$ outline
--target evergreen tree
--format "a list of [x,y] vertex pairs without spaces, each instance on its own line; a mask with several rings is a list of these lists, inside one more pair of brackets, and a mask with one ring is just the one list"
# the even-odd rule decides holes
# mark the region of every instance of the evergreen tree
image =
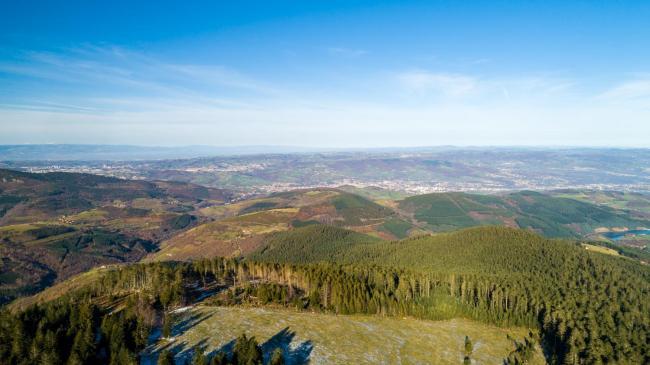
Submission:
[[220,351],[210,360],[210,365],[228,365],[228,360],[225,352],[221,351]]
[[249,338],[244,334],[243,334],[237,338],[233,350],[233,358],[232,362],[238,365],[261,365],[263,360],[262,353],[261,349],[256,340],[254,336]]
[[202,349],[198,347],[194,347],[194,355],[192,359],[192,365],[208,365],[208,361]]
[[162,330],[162,334],[163,338],[169,338],[171,337],[172,329],[172,320],[171,315],[165,315],[164,317]]
[[174,356],[171,352],[167,350],[163,350],[159,355],[157,365],[174,365]]
[[285,363],[283,352],[281,348],[276,348],[273,352],[270,359],[269,364],[270,365],[284,365]]
[[473,350],[473,345],[469,337],[470,336],[465,336],[464,345],[465,356],[469,356],[472,354]]

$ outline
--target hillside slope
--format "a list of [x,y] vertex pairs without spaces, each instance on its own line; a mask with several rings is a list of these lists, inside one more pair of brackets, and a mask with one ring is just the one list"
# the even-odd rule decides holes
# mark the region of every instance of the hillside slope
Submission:
[[481,195],[461,193],[439,193],[415,196],[404,199],[398,203],[399,209],[425,225],[426,229],[436,232],[447,231],[481,225],[504,225],[509,227],[530,229],[549,237],[583,237],[593,233],[598,228],[648,226],[650,221],[631,216],[628,212],[572,199],[557,197],[530,191],[522,191],[501,196],[497,195]]
[[[406,237],[412,225],[405,221],[400,220],[396,213],[389,208],[359,196],[333,189],[310,189],[274,194],[268,197],[252,199],[222,206],[215,206],[203,209],[199,212],[204,216],[215,221],[203,224],[170,238],[162,243],[160,251],[150,254],[147,260],[183,260],[217,255],[227,257],[249,254],[266,244],[269,234],[286,231],[312,225],[325,224],[342,227],[383,239],[393,239]],[[406,227],[397,226],[401,223]]]
[[602,239],[596,231],[618,227],[650,226],[650,222],[631,216],[628,212],[566,198],[558,198],[535,192],[522,192],[503,195],[481,195],[461,193],[440,193],[415,196],[397,201],[382,200],[382,205],[360,196],[334,189],[309,189],[273,194],[267,197],[255,198],[221,206],[212,206],[199,210],[204,217],[214,220],[170,238],[162,243],[160,251],[149,255],[148,260],[182,260],[217,255],[229,257],[248,254],[268,244],[270,234],[287,231],[314,224],[325,224],[344,228],[386,240],[394,240],[434,232],[445,232],[474,226],[499,225],[526,229],[551,237]]
[[271,262],[287,262],[287,258],[294,258],[289,262],[298,263],[305,263],[321,261],[332,261],[342,252],[349,250],[356,245],[369,242],[379,242],[379,239],[352,231],[336,227],[320,225],[314,225],[300,228],[285,232],[279,232],[269,236],[263,247],[248,256],[251,260]]
[[175,210],[186,204],[191,205],[201,200],[217,203],[224,203],[232,198],[233,194],[229,191],[211,188],[185,183],[163,182],[151,182],[139,180],[126,180],[96,175],[72,173],[48,173],[38,174],[0,169],[0,224],[5,225],[19,223],[26,223],[57,218],[63,215],[72,215],[96,207],[109,204],[118,205],[129,205],[130,202],[155,204],[162,209]]
[[[650,268],[632,260],[588,251],[574,242],[559,240],[550,240],[526,231],[500,227],[481,227],[455,232],[391,242],[380,242],[351,245],[347,250],[317,248],[301,250],[292,255],[290,251],[284,251],[284,255],[273,255],[274,260],[294,264],[327,261],[332,263],[352,265],[366,265],[428,273],[433,276],[418,279],[415,274],[401,290],[403,279],[394,284],[404,295],[416,296],[434,280],[446,283],[451,294],[475,309],[461,310],[454,315],[477,315],[481,318],[496,320],[521,316],[539,320],[547,346],[552,346],[560,362],[575,358],[590,364],[596,361],[624,363],[633,357],[637,363],[647,362],[648,344],[650,333]],[[445,311],[450,304],[422,299],[424,309],[413,309],[414,313],[430,313],[433,307]],[[630,350],[637,355],[625,355]],[[305,245],[314,241],[304,240]],[[598,317],[598,326],[593,322]]]
[[588,190],[566,189],[560,190],[550,191],[549,194],[556,197],[561,197],[573,199],[604,206],[607,206],[616,209],[627,210],[633,213],[633,216],[643,219],[650,219],[650,194],[627,191]]
[[[365,314],[440,320],[461,317],[507,326],[523,326],[537,329],[548,360],[551,364],[648,363],[650,350],[650,268],[632,260],[584,250],[577,242],[547,239],[527,231],[500,227],[479,227],[456,232],[389,242],[358,243],[346,249],[317,252],[311,257],[286,257],[285,263],[219,258],[200,260],[193,263],[163,263],[130,265],[107,271],[90,286],[60,295],[81,295],[107,307],[106,314],[124,306],[137,310],[143,306],[142,300],[167,308],[190,304],[200,300],[208,305],[274,305],[342,314]],[[323,245],[318,240],[305,241],[305,250]],[[58,305],[74,305],[75,301],[65,300]],[[312,264],[294,264],[308,261]]]
[[195,210],[206,205],[220,205],[231,199],[233,194],[227,191],[183,183],[134,181],[86,174],[64,173],[37,174],[8,170],[0,170],[0,294],[0,304],[16,296],[32,293],[70,276],[100,265],[137,261],[156,249],[159,241],[198,223]]

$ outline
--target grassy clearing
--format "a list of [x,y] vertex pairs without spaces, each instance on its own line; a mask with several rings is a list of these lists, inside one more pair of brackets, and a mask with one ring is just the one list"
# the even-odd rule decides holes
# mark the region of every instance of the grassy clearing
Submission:
[[338,188],[338,189],[354,194],[359,195],[379,203],[380,200],[386,201],[387,200],[395,201],[396,200],[401,200],[410,196],[411,195],[403,192],[385,189],[377,187],[369,186],[371,187],[358,187],[349,185],[345,185]]
[[202,215],[208,217],[218,218],[222,218],[225,216],[229,216],[237,214],[238,209],[233,207],[230,205],[223,205],[221,206],[211,206],[199,209],[198,212]]
[[646,194],[633,193],[629,192],[601,191],[572,191],[574,192],[559,193],[555,193],[554,196],[559,197],[563,197],[611,207],[617,209],[622,209],[635,210],[646,214],[650,214],[650,196]]
[[109,213],[99,208],[87,210],[74,215],[68,216],[67,219],[72,222],[80,224],[88,224],[95,223],[103,221],[107,219],[109,215]]
[[24,232],[38,228],[40,226],[37,224],[31,223],[28,223],[24,224],[17,224],[0,227],[0,234],[2,234],[9,233],[7,234],[16,233],[24,233]]
[[[155,352],[164,347],[176,350],[179,358],[190,357],[192,347],[200,343],[209,352],[222,348],[242,333],[255,336],[267,352],[279,346],[285,349],[294,364],[307,360],[311,364],[462,364],[464,337],[469,336],[474,343],[473,364],[499,364],[515,346],[506,336],[522,339],[528,331],[522,328],[501,328],[463,319],[433,322],[406,318],[392,318],[373,316],[341,316],[317,313],[297,312],[283,309],[228,307],[198,307],[184,313],[175,331],[173,341],[163,340],[147,349],[143,364],[155,364]],[[543,364],[544,360],[539,349],[531,365]]]
[[413,225],[403,220],[399,219],[390,219],[383,223],[382,228],[392,234],[399,239],[407,237],[411,228],[413,228]]
[[182,260],[190,258],[220,256],[231,256],[251,252],[255,247],[242,247],[242,241],[258,236],[280,231],[285,231],[289,229],[289,219],[283,216],[281,220],[276,215],[282,216],[286,213],[276,212],[263,216],[253,213],[258,218],[264,218],[268,222],[258,222],[246,216],[237,217],[232,221],[227,220],[208,223],[201,225],[181,233],[162,243],[159,251],[151,254],[145,261],[169,260]]
[[131,203],[131,207],[141,209],[153,210],[158,211],[165,211],[165,206],[161,199],[143,198],[135,198]]
[[584,244],[583,242],[582,246],[587,250],[592,252],[596,252],[604,254],[616,256],[620,256],[620,254],[616,251],[610,248],[594,245],[588,244]]
[[76,235],[79,235],[79,232],[73,231],[75,232],[71,232],[55,235],[54,235],[40,239],[34,240],[27,242],[23,243],[27,246],[41,246],[66,239],[72,237]]
[[61,225],[56,222],[34,222],[36,223],[12,225],[0,227],[0,241],[7,239],[12,242],[24,244],[30,246],[36,246],[45,244],[74,235],[74,229],[70,226]]
[[225,219],[221,222],[230,223],[240,223],[244,224],[249,223],[268,224],[287,223],[291,221],[300,210],[297,208],[280,208],[274,209],[250,213]]

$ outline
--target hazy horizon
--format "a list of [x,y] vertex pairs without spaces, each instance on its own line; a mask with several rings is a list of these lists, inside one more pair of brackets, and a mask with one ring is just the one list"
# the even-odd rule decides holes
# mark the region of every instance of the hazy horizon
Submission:
[[629,146],[612,144],[606,145],[595,145],[545,144],[472,144],[468,145],[454,144],[409,145],[344,146],[312,145],[268,144],[168,144],[144,144],[98,143],[0,143],[0,147],[8,147],[15,146],[19,147],[52,146],[115,147],[158,148],[180,149],[185,148],[221,148],[225,149],[240,148],[280,148],[303,149],[317,149],[341,151],[393,149],[441,149],[445,148],[456,149],[487,149],[491,148],[500,149],[608,149],[650,149],[650,146]]

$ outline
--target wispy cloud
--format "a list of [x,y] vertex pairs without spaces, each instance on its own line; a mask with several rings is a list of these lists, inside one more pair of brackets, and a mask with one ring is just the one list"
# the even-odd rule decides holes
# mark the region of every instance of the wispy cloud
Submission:
[[450,73],[421,70],[398,72],[395,77],[402,89],[411,94],[416,94],[421,97],[427,96],[429,101],[443,102],[447,101],[464,102],[495,103],[499,100],[518,101],[525,100],[529,102],[566,98],[571,95],[576,84],[574,80],[555,76],[541,75],[508,76],[500,77],[481,77],[469,74]]
[[[588,132],[605,142],[612,138],[611,121],[616,119],[621,141],[631,141],[624,134],[636,125],[635,137],[650,133],[648,103],[622,104],[617,100],[650,100],[650,77],[643,75],[595,91],[592,87],[586,92],[580,87],[580,80],[549,74],[533,74],[523,75],[449,72],[443,69],[406,68],[402,70],[368,69],[363,72],[339,70],[341,77],[334,83],[323,82],[323,74],[315,74],[313,79],[297,80],[285,69],[286,82],[277,82],[220,64],[188,64],[118,47],[87,46],[58,53],[28,52],[21,61],[0,61],[0,73],[17,76],[11,80],[14,86],[25,80],[34,89],[17,96],[10,83],[0,84],[0,143],[27,141],[48,142],[55,136],[59,142],[118,143],[140,143],[154,139],[161,144],[275,144],[354,145],[362,142],[367,145],[479,144],[483,143],[578,144]],[[331,51],[349,57],[364,55],[361,50]],[[634,144],[648,143],[639,136]]]
[[437,73],[426,71],[419,70],[403,72],[397,75],[398,82],[406,89],[413,92],[419,92],[434,91],[442,94],[446,96],[456,97],[468,94],[475,90],[478,82],[475,78],[464,75],[443,73]]
[[280,93],[277,88],[254,79],[222,65],[186,64],[164,61],[144,54],[117,47],[105,47],[87,46],[70,50],[64,53],[26,52],[23,60],[0,63],[0,73],[15,75],[31,78],[47,86],[40,89],[46,93],[49,87],[64,85],[78,86],[79,93],[72,92],[68,96],[79,100],[100,99],[117,95],[124,97],[157,99],[190,100],[194,103],[203,102],[210,104],[215,100],[225,100],[233,96],[240,100],[249,97],[272,96]]
[[650,101],[650,77],[645,77],[632,80],[628,80],[616,85],[602,93],[598,98],[612,101],[638,101],[643,100]]

